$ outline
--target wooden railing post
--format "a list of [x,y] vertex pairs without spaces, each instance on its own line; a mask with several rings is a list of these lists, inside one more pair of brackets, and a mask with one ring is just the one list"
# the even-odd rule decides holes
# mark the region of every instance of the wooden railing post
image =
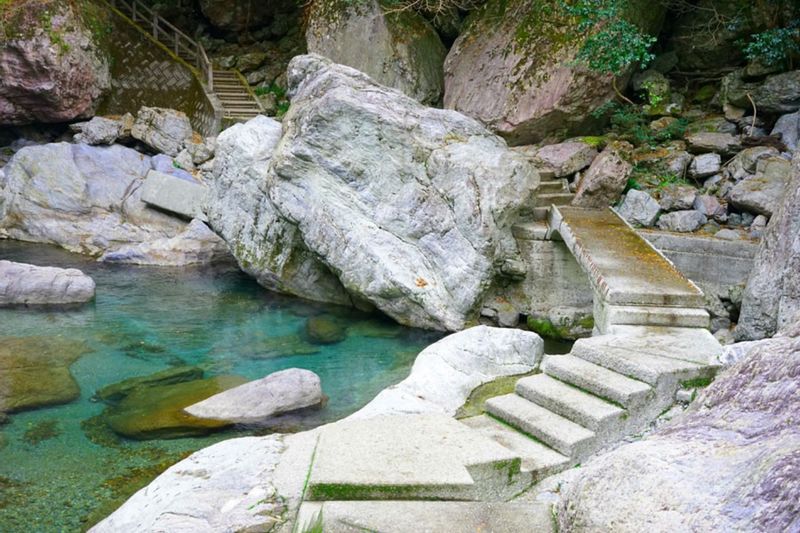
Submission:
[[152,24],[153,28],[152,31],[154,38],[158,39],[158,15],[154,12],[153,11],[152,20]]
[[135,23],[136,22],[137,8],[137,2],[138,1],[134,0],[132,2],[132,19]]

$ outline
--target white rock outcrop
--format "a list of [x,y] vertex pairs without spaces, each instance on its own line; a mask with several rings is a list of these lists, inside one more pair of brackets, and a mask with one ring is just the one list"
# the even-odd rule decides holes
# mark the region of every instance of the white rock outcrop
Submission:
[[533,371],[539,363],[543,355],[543,341],[536,333],[515,329],[478,326],[448,336],[424,349],[417,357],[408,378],[398,384],[383,390],[375,399],[349,418],[365,418],[386,414],[442,413],[453,417],[476,387],[500,377],[521,374]]
[[278,128],[257,119],[218,139],[215,176],[208,212],[210,225],[226,240],[240,264],[266,286],[313,299],[338,303],[367,302],[403,324],[441,330],[459,330],[476,318],[483,294],[497,277],[519,270],[520,255],[509,229],[531,202],[539,177],[528,162],[474,120],[455,112],[427,108],[397,91],[380,86],[364,74],[315,55],[296,56],[287,71],[293,105],[285,117],[280,142]]
[[77,269],[65,269],[53,267],[43,267],[22,263],[0,260],[0,305],[29,304],[66,304],[87,302],[95,297],[95,283],[92,278]]
[[296,368],[290,368],[224,391],[183,409],[194,417],[228,421],[243,424],[261,424],[280,414],[320,405],[325,401],[319,376],[308,370]]

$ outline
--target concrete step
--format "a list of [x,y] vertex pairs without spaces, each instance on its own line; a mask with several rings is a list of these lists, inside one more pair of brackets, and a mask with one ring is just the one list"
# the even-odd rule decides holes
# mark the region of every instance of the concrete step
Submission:
[[568,186],[565,180],[541,180],[537,190],[540,193],[553,193],[564,192],[569,193]]
[[340,500],[435,499],[440,500],[504,500],[519,492],[529,480],[529,476],[523,476],[520,471],[521,460],[514,452],[445,415],[411,415],[407,416],[385,416],[362,420],[346,420],[321,428],[314,458],[307,484],[306,500]]
[[702,308],[647,306],[617,305],[601,303],[595,307],[595,324],[599,332],[607,332],[610,327],[617,325],[662,326],[689,328],[708,328],[710,321],[709,313]]
[[531,502],[451,502],[429,501],[339,501],[311,502],[305,501],[300,506],[293,531],[323,531],[327,533],[357,533],[370,532],[393,533],[474,533],[543,532],[552,530],[552,516],[549,503]]
[[569,205],[572,201],[574,194],[567,192],[555,192],[553,193],[540,193],[536,195],[535,205],[538,207],[548,207],[552,205]]
[[545,240],[547,235],[548,228],[545,222],[539,221],[530,222],[515,224],[512,228],[512,234],[516,239],[531,240]]
[[610,345],[600,345],[584,342],[592,339],[579,339],[572,347],[571,355],[590,362],[631,378],[656,386],[661,379],[684,380],[714,375],[714,368],[682,360],[659,356]]
[[692,328],[649,326],[617,325],[611,328],[609,335],[593,337],[590,343],[597,346],[610,345],[623,347],[629,350],[697,363],[703,365],[715,365],[722,352],[722,347],[709,331],[701,328]]
[[488,399],[485,406],[488,413],[546,444],[561,453],[572,458],[581,457],[588,452],[595,436],[594,432],[523,398],[515,394],[510,394]]
[[621,408],[545,374],[540,374],[520,379],[516,386],[516,393],[520,396],[597,433],[611,426],[617,427],[626,412]]
[[550,208],[549,206],[537,206],[533,208],[533,217],[535,221],[545,221],[548,219]]
[[542,367],[543,372],[564,382],[569,383],[629,409],[637,407],[654,398],[654,392],[651,386],[643,382],[626,377],[620,374],[571,355],[559,355],[555,356],[547,356],[543,362]]
[[533,481],[537,481],[562,470],[568,467],[570,462],[569,458],[503,423],[487,415],[480,415],[460,420],[462,423],[476,431],[480,434],[497,442],[520,457],[522,471],[532,473]]

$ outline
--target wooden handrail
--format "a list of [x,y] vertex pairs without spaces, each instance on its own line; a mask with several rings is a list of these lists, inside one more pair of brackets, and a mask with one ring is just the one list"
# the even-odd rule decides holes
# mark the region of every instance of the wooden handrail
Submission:
[[[141,22],[145,27],[150,26],[153,37],[172,50],[178,56],[180,47],[186,52],[194,67],[198,69],[202,75],[201,79],[207,86],[209,92],[213,92],[213,68],[202,45],[177,28],[139,0],[109,0],[113,7],[124,9],[126,13],[130,14],[131,20],[135,23]],[[159,31],[164,38],[159,36]],[[186,44],[180,43],[185,40]]]

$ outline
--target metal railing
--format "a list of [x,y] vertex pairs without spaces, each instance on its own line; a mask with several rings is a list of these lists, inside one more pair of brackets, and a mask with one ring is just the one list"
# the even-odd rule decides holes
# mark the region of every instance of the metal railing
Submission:
[[163,18],[151,8],[145,5],[139,0],[109,0],[110,4],[143,28],[150,31],[154,38],[172,50],[174,54],[193,66],[200,72],[209,92],[213,92],[213,71],[212,66],[203,47],[197,42]]

